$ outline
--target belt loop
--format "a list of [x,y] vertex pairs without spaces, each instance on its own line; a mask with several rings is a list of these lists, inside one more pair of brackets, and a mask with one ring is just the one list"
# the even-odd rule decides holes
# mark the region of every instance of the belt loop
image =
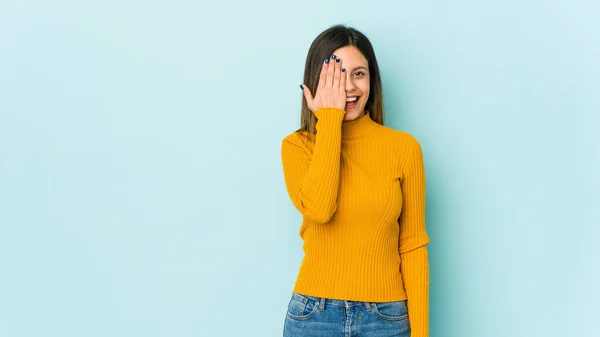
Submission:
[[325,300],[327,299],[323,298],[320,298],[319,303],[319,307],[320,311],[324,311],[325,307]]
[[367,311],[371,311],[372,310],[372,306],[370,302],[365,302],[364,301],[365,305]]

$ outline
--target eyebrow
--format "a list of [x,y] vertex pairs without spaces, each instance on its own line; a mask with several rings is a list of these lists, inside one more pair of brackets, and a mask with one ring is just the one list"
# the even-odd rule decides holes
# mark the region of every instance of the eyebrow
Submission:
[[366,71],[368,71],[368,69],[366,67],[362,66],[358,66],[356,67],[351,71],[353,72],[357,70],[362,68],[363,69]]

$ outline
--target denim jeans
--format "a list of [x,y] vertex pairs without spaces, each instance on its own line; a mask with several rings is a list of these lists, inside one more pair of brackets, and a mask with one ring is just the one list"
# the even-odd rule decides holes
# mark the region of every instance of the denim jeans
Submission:
[[284,324],[283,337],[394,337],[410,337],[410,325],[406,300],[390,302],[366,302],[339,300],[315,297],[292,292],[287,311]]

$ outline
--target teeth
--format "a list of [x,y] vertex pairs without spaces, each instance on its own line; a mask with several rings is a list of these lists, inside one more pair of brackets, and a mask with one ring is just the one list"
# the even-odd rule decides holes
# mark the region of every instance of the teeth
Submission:
[[357,100],[357,99],[356,95],[355,97],[347,98],[346,102],[353,102]]

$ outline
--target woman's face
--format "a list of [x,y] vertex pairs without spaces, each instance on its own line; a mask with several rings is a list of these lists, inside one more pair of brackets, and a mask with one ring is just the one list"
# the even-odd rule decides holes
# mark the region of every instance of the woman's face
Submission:
[[[342,68],[345,68],[346,80],[346,89],[347,103],[345,108],[346,112],[344,119],[346,121],[353,120],[364,115],[364,108],[368,100],[370,92],[370,78],[368,61],[359,50],[354,46],[349,45],[335,50],[333,54],[336,58],[340,58],[342,63]],[[357,97],[356,102],[348,102],[348,98]]]

